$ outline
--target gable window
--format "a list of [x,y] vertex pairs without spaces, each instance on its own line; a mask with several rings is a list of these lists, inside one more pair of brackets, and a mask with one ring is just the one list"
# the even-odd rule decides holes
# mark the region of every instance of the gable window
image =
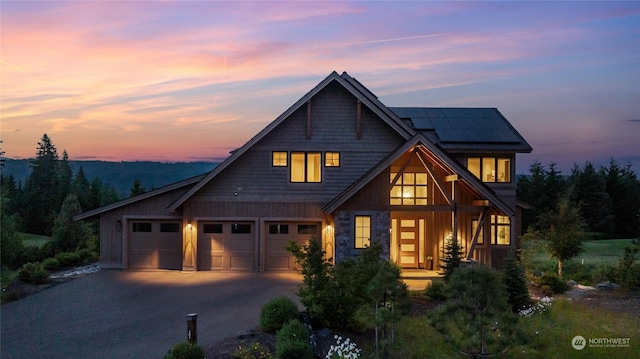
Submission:
[[469,157],[467,160],[467,167],[469,171],[484,182],[511,182],[511,161],[509,158],[489,157]]
[[[478,228],[478,220],[472,220],[471,225],[471,239],[474,236]],[[485,231],[481,230],[478,236],[477,241],[477,245],[482,245],[484,244],[483,233]]]
[[[400,177],[391,190],[390,195],[390,205],[427,205],[427,173],[413,173],[405,172]],[[397,174],[392,172],[390,175],[390,182],[393,181]]]
[[277,167],[286,167],[287,165],[287,152],[273,152],[272,155],[272,166]]
[[325,167],[339,167],[340,165],[340,153],[338,152],[325,152]]
[[356,215],[354,218],[355,229],[354,232],[355,248],[364,248],[370,246],[371,230],[371,216],[366,216]]
[[506,216],[491,215],[491,244],[500,245],[510,245],[510,218]]
[[291,172],[290,181],[300,183],[317,183],[321,182],[321,152],[291,152]]

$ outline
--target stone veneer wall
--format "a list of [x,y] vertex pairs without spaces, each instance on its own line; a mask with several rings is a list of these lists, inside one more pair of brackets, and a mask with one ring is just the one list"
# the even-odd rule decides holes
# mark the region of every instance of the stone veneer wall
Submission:
[[347,258],[358,256],[361,250],[354,248],[353,229],[353,217],[356,215],[369,215],[372,219],[372,241],[378,239],[381,241],[383,249],[383,258],[390,259],[390,213],[386,211],[338,211],[334,217],[335,225],[335,263],[339,262]]

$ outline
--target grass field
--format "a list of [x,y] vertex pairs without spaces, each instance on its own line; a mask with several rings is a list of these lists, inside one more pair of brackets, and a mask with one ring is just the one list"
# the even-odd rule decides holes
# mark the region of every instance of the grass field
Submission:
[[18,234],[22,240],[24,246],[40,247],[51,240],[51,237],[47,236],[32,234],[21,232],[18,233]]
[[[603,279],[601,273],[604,273],[606,267],[615,266],[623,252],[625,247],[633,245],[633,239],[614,239],[610,240],[593,240],[584,242],[583,249],[579,255],[572,259],[563,263],[563,277],[576,280],[582,283],[591,285]],[[532,274],[538,274],[544,272],[556,273],[557,269],[557,260],[549,255],[545,250],[543,241],[531,240],[522,243],[522,258],[528,272]]]

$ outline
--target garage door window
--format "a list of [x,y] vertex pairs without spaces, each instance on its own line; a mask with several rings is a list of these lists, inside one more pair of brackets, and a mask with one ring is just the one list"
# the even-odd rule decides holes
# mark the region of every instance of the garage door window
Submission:
[[219,223],[207,223],[203,224],[203,233],[223,233],[223,225]]
[[313,224],[307,224],[309,225],[302,224],[300,225],[298,225],[298,234],[317,234],[317,225]]
[[249,224],[238,224],[236,223],[232,225],[232,233],[237,234],[246,234],[251,233],[251,225]]
[[269,227],[269,234],[288,234],[289,232],[289,226],[286,224],[270,224]]
[[134,222],[133,225],[133,232],[152,232],[152,223],[148,222]]
[[178,223],[161,223],[160,226],[160,232],[171,233],[175,233],[180,232],[180,224]]

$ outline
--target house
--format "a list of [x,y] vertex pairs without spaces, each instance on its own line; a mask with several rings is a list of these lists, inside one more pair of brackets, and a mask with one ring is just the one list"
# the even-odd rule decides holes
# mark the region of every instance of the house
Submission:
[[283,248],[290,239],[303,244],[312,239],[320,240],[328,256],[336,261],[355,255],[373,240],[381,240],[386,256],[403,268],[424,271],[438,268],[445,240],[455,237],[459,239],[466,258],[497,266],[516,249],[519,230],[519,210],[516,204],[515,162],[517,153],[530,153],[532,148],[496,108],[387,107],[371,92],[350,75],[333,72],[271,123],[207,174],[189,179],[76,216],[77,220],[100,218],[100,254],[102,267],[111,268],[157,268],[182,270],[271,271],[295,269],[294,258]]

